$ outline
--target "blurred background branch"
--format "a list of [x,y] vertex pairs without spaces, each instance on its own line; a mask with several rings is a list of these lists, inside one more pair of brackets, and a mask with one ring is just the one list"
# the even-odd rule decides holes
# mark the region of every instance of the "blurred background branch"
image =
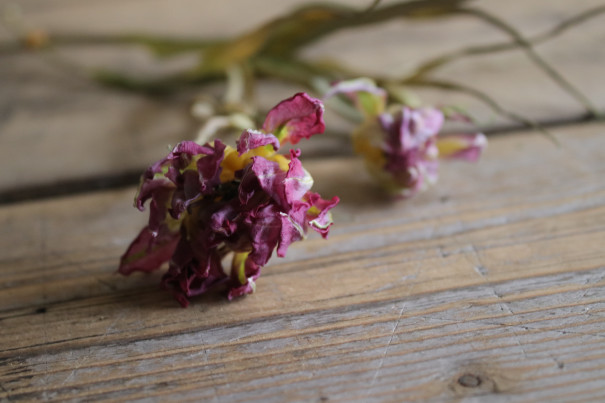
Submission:
[[[4,16],[3,23],[11,28],[18,40],[0,44],[1,55],[35,50],[44,55],[64,47],[87,45],[114,45],[143,46],[159,58],[168,58],[187,53],[199,54],[199,62],[195,67],[152,79],[139,77],[100,67],[81,67],[81,72],[96,81],[110,87],[152,95],[163,95],[191,87],[204,86],[211,83],[233,80],[233,71],[246,72],[238,76],[247,92],[236,102],[232,99],[226,101],[231,104],[253,104],[255,82],[260,79],[278,80],[302,86],[320,96],[326,88],[325,83],[360,76],[369,76],[388,89],[395,83],[401,86],[420,87],[462,92],[478,99],[498,114],[515,122],[534,128],[540,127],[533,119],[508,110],[486,92],[452,80],[444,80],[433,76],[440,68],[466,57],[518,50],[524,52],[529,60],[548,77],[582,105],[588,118],[599,118],[602,114],[586,95],[536,51],[533,46],[553,39],[567,31],[605,12],[605,6],[598,6],[580,12],[540,33],[527,38],[505,20],[484,10],[469,6],[469,0],[427,0],[399,1],[385,4],[377,0],[361,8],[340,4],[322,3],[304,6],[266,22],[246,33],[230,38],[173,38],[144,34],[114,35],[64,34],[25,29],[25,24],[17,18]],[[459,17],[470,16],[481,20],[508,36],[510,40],[452,50],[424,61],[410,72],[392,72],[402,77],[396,80],[358,71],[357,67],[335,62],[319,62],[305,59],[301,54],[304,48],[325,39],[338,31],[353,30],[394,20],[418,21]],[[343,105],[338,109],[352,120],[353,115]],[[404,46],[397,51],[406,52]]]

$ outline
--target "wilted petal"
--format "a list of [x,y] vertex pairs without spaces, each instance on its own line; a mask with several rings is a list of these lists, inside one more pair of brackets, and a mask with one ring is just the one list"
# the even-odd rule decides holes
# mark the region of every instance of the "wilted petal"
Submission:
[[332,86],[330,90],[326,93],[324,98],[328,98],[338,94],[343,94],[350,98],[358,109],[367,117],[374,117],[384,112],[386,105],[387,94],[385,90],[376,86],[375,82],[368,78],[360,78],[351,80],[341,81]]
[[286,197],[284,184],[284,180],[286,176],[286,172],[282,171],[278,163],[273,161],[268,160],[262,157],[252,157],[253,161],[246,170],[242,179],[239,191],[239,195],[241,203],[246,205],[259,190],[263,191],[282,206],[286,205]]
[[271,145],[276,152],[280,148],[280,143],[278,139],[272,134],[266,134],[260,131],[252,130],[245,130],[241,135],[237,143],[237,151],[240,156],[245,153],[254,149],[264,146]]
[[287,203],[291,206],[293,201],[301,199],[313,185],[313,178],[303,167],[301,161],[297,158],[301,155],[300,150],[290,150],[291,157],[288,171],[284,180],[284,189]]
[[201,294],[217,283],[224,280],[228,277],[222,269],[221,257],[216,248],[200,248],[199,245],[184,237],[183,237],[177,247],[170,262],[169,271],[162,277],[162,286],[188,297]]
[[[218,140],[216,148],[209,145],[202,146],[192,141],[184,141],[176,145],[167,157],[150,166],[142,176],[139,190],[135,198],[135,203],[138,209],[143,211],[143,205],[148,198],[153,198],[152,209],[150,220],[150,226],[153,232],[159,223],[165,216],[166,211],[170,206],[170,215],[177,220],[189,203],[198,197],[204,188],[217,184],[224,147]],[[200,173],[190,165],[194,158],[200,155],[206,155],[198,161]],[[214,166],[214,171],[219,170],[218,174],[204,168],[209,164]],[[214,181],[207,185],[206,180]],[[208,179],[202,176],[206,175]]]
[[231,272],[231,286],[228,293],[228,299],[231,300],[234,298],[253,293],[256,289],[255,281],[260,275],[260,271],[261,267],[251,258],[248,253],[236,253],[234,257]]
[[148,170],[145,175],[161,173],[166,174],[169,168],[174,169],[173,174],[178,174],[179,171],[188,167],[194,156],[202,154],[211,154],[213,150],[208,145],[202,146],[192,141],[183,141],[176,145],[166,158],[151,166]]
[[468,134],[450,135],[438,138],[437,141],[437,146],[440,158],[450,158],[463,159],[467,161],[474,162],[478,160],[482,152],[487,147],[487,138],[481,133],[476,134]]
[[168,158],[172,156],[179,156],[182,154],[192,155],[205,154],[210,154],[213,150],[207,145],[201,145],[193,141],[183,141],[176,145],[171,153]]
[[246,220],[249,226],[249,234],[252,250],[248,258],[259,266],[264,266],[267,262],[278,243],[281,232],[281,218],[279,209],[274,204],[269,204],[252,213]]
[[222,208],[215,212],[210,218],[209,227],[215,232],[227,236],[227,237],[233,234],[237,228],[237,225],[235,221],[239,213],[237,206],[232,203],[228,203]]
[[416,141],[413,139],[411,131],[409,129],[409,124],[411,120],[411,110],[408,108],[403,108],[400,113],[396,117],[390,114],[386,113],[379,115],[378,119],[383,130],[384,144],[384,151],[388,154],[400,154],[409,149],[416,147]]
[[149,230],[155,235],[157,235],[162,227],[165,223],[167,218],[168,204],[175,190],[164,188],[158,188],[153,195],[152,201],[150,203],[150,212],[148,224]]
[[277,256],[284,257],[290,244],[303,239],[306,233],[305,214],[309,207],[308,203],[301,201],[296,201],[288,212],[280,212],[280,216],[279,218],[281,222],[279,238],[279,245],[277,251]]
[[193,274],[189,278],[187,284],[186,295],[189,297],[202,294],[215,285],[227,279],[228,278],[222,267],[221,257],[216,250],[211,250],[207,255],[207,259],[192,270]]
[[256,289],[255,278],[248,278],[246,283],[242,285],[235,286],[229,289],[227,296],[229,302],[235,298],[254,293]]
[[177,188],[171,195],[171,201],[170,214],[172,218],[179,219],[181,215],[186,209],[189,204],[199,197],[201,190],[197,172],[193,170],[186,170],[176,178]]
[[215,186],[220,185],[221,164],[223,160],[226,147],[220,140],[215,140],[212,147],[207,147],[210,148],[197,162],[198,177],[200,185],[200,192],[203,194],[208,194],[212,192]]
[[176,292],[172,295],[174,295],[174,297],[177,301],[183,308],[187,308],[189,306],[190,302],[184,293],[180,292]]
[[316,134],[324,133],[325,125],[323,119],[323,114],[324,108],[322,103],[317,99],[311,97],[304,93],[298,93],[292,97],[281,102],[277,105],[269,112],[263,125],[263,131],[274,134],[279,140],[281,144],[289,141],[293,144],[297,143],[303,138],[308,138]]
[[339,203],[340,199],[336,196],[329,200],[322,199],[318,193],[308,192],[305,197],[311,207],[306,211],[306,218],[310,226],[324,238],[328,236],[330,226],[333,224],[330,210],[336,206]]
[[378,117],[383,135],[382,157],[384,161],[381,171],[375,168],[377,164],[373,165],[372,172],[389,191],[399,196],[408,197],[425,188],[437,180],[438,164],[437,160],[439,152],[435,142],[443,124],[444,118],[442,112],[434,108],[413,109],[408,107],[403,107],[397,114],[383,114]]
[[134,271],[139,271],[150,272],[159,268],[162,264],[170,259],[175,249],[180,238],[179,233],[171,234],[166,234],[160,237],[156,236],[150,231],[148,227],[145,227],[131,244],[120,260],[120,265],[118,270],[121,274],[128,275]]
[[169,179],[162,175],[156,175],[152,174],[148,179],[146,174],[141,178],[141,182],[137,193],[135,197],[135,205],[140,211],[144,211],[144,203],[159,192],[166,194],[172,192],[176,187],[174,183]]
[[[419,143],[421,143],[432,137],[436,136],[440,131],[444,122],[444,115],[439,109],[433,108],[421,108],[419,109],[411,110],[411,121],[409,124],[408,130],[413,133]],[[405,109],[411,109],[406,107]]]

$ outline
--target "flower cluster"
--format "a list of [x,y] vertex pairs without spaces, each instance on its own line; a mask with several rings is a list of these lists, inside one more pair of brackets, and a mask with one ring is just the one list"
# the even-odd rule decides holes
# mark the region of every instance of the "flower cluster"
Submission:
[[438,175],[439,159],[454,158],[476,161],[487,144],[485,136],[480,133],[475,134],[439,135],[445,120],[444,114],[441,110],[429,107],[417,109],[399,105],[392,105],[387,109],[386,100],[387,96],[386,91],[376,86],[373,81],[364,78],[336,83],[325,97],[341,94],[347,95],[364,116],[364,121],[355,131],[353,135],[354,150],[363,156],[369,171],[390,192],[405,197],[410,196],[436,182]]
[[[218,283],[227,285],[229,299],[253,292],[261,269],[277,249],[277,256],[284,257],[290,243],[303,239],[309,227],[326,237],[332,224],[330,211],[340,200],[336,197],[326,201],[310,190],[314,181],[299,161],[300,150],[290,150],[289,157],[276,152],[286,141],[295,144],[300,140],[325,131],[322,102],[300,93],[280,103],[269,112],[261,130],[244,130],[235,149],[225,145],[219,140],[202,145],[189,141],[180,142],[167,157],[150,166],[142,177],[135,204],[141,211],[145,202],[149,200],[150,213],[148,225],[143,229],[122,257],[119,272],[126,275],[136,271],[151,272],[169,260],[168,272],[162,277],[162,286],[172,290],[181,305],[188,306],[188,298],[202,293]],[[225,269],[222,262],[232,255],[230,268]]]

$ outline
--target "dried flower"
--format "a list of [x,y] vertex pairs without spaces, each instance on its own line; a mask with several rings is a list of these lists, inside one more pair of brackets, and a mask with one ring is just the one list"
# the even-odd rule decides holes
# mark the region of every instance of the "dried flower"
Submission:
[[[162,285],[172,290],[180,304],[187,306],[189,297],[203,293],[212,286],[221,283],[227,284],[229,299],[253,292],[261,269],[277,249],[277,256],[284,257],[290,243],[303,239],[309,227],[326,237],[332,223],[330,211],[340,200],[336,197],[326,201],[310,190],[314,181],[299,160],[300,150],[290,150],[289,157],[275,153],[286,140],[294,143],[324,131],[323,106],[320,101],[301,93],[282,102],[270,111],[263,126],[263,131],[245,130],[237,143],[237,149],[226,146],[219,140],[203,145],[188,141],[179,143],[167,157],[150,166],[143,175],[135,203],[141,211],[146,200],[151,200],[149,222],[122,257],[119,272],[126,275],[136,271],[150,272],[159,268],[164,262],[169,261],[169,269],[162,279]],[[230,269],[225,270],[222,261],[233,253]]]
[[430,107],[416,109],[399,105],[391,105],[388,109],[386,103],[387,95],[386,91],[376,86],[372,80],[364,78],[336,83],[325,97],[343,94],[349,97],[364,116],[364,120],[353,134],[354,151],[363,156],[369,171],[390,192],[404,197],[408,197],[436,182],[438,177],[439,159],[455,158],[470,161],[476,161],[487,144],[486,138],[482,133],[439,136],[446,117],[441,110]]

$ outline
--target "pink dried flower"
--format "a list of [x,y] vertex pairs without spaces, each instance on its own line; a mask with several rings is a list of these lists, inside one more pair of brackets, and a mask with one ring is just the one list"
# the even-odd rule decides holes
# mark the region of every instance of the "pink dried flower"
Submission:
[[370,79],[357,79],[338,83],[325,95],[330,96],[341,94],[347,95],[364,115],[364,121],[353,133],[354,150],[364,157],[368,169],[386,189],[397,195],[408,197],[436,182],[438,177],[439,159],[455,158],[476,162],[487,143],[486,137],[482,133],[439,136],[445,117],[441,110],[430,107],[416,109],[405,106],[391,106],[387,112],[386,91],[378,87]]
[[[168,156],[149,167],[143,176],[135,204],[141,211],[146,200],[151,200],[149,222],[122,257],[119,272],[126,275],[136,271],[151,272],[169,260],[168,272],[162,277],[162,286],[172,290],[181,305],[188,306],[188,298],[202,293],[218,283],[227,284],[229,299],[253,292],[261,269],[268,261],[275,249],[278,256],[284,257],[290,243],[303,239],[309,227],[327,237],[332,222],[329,210],[337,204],[339,199],[324,200],[317,194],[309,191],[314,181],[299,161],[300,151],[290,150],[289,157],[276,153],[282,143],[288,141],[295,143],[299,140],[323,132],[323,106],[319,101],[301,93],[279,104],[269,112],[262,131],[247,130],[242,133],[235,149],[225,145],[219,140],[203,146],[189,141],[179,143]],[[231,268],[225,269],[222,262],[228,254],[233,254]]]

